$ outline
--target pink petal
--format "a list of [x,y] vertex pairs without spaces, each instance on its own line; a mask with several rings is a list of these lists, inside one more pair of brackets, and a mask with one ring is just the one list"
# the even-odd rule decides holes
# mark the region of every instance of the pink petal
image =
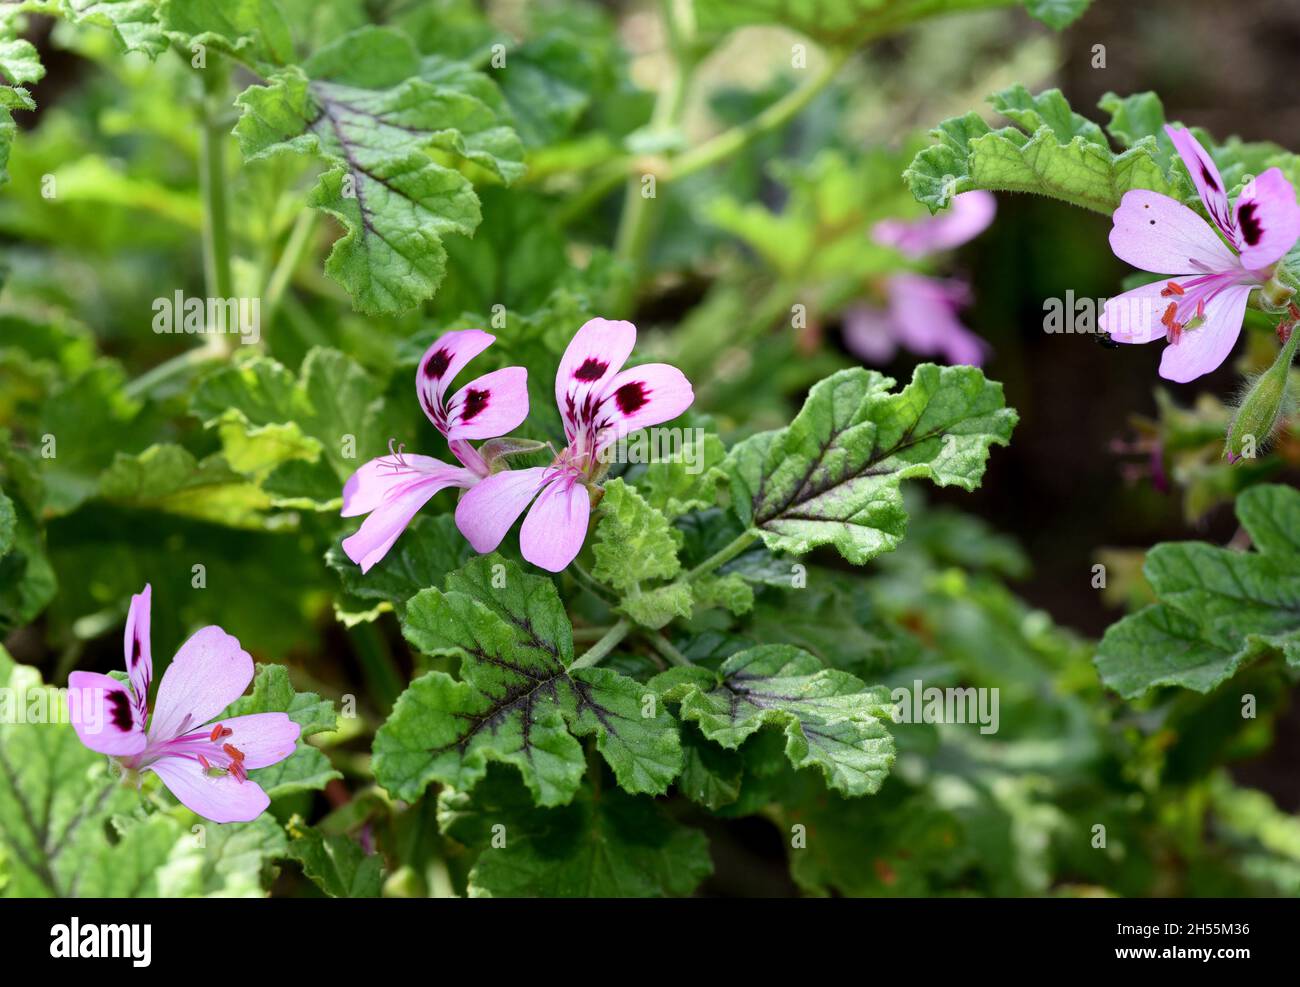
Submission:
[[893,324],[888,314],[882,310],[865,306],[859,306],[844,313],[843,336],[845,345],[854,355],[871,364],[882,365],[892,359],[898,348],[893,336]]
[[[1189,130],[1166,125],[1165,129],[1179,154],[1209,214],[1218,227],[1236,247],[1240,247],[1237,230],[1232,215],[1229,211],[1226,191],[1221,175],[1212,159]],[[1173,273],[1181,273],[1175,269],[1168,269]]]
[[891,276],[886,285],[890,303],[890,314],[896,339],[910,351],[922,356],[944,356],[949,362],[976,365],[982,363],[987,345],[956,318],[956,306],[969,297],[969,288],[960,281],[943,280],[912,274]]
[[590,509],[589,495],[586,486],[567,477],[563,477],[549,484],[538,497],[521,526],[520,545],[522,556],[534,565],[552,572],[560,572],[570,564],[582,548],[589,523]]
[[619,371],[630,355],[635,344],[636,330],[632,323],[597,318],[588,321],[577,332],[566,349],[557,372],[555,387],[556,401],[564,421],[567,440],[572,443],[578,432],[579,424],[589,422],[592,416],[588,400],[593,393],[599,397],[606,383]]
[[92,751],[112,756],[129,756],[142,752],[147,744],[143,711],[136,704],[131,688],[109,676],[92,672],[77,671],[69,674],[68,715],[81,742]]
[[449,441],[471,439],[486,439],[504,435],[516,428],[527,418],[529,407],[527,384],[527,370],[521,367],[512,366],[479,377],[461,389],[448,401],[446,410],[449,429],[444,433]]
[[402,453],[399,458],[393,455],[373,459],[363,465],[346,481],[343,491],[343,505],[340,513],[342,517],[352,517],[370,513],[392,496],[394,489],[420,477],[454,468],[433,457]]
[[443,398],[451,382],[469,361],[486,349],[496,338],[490,334],[477,329],[446,332],[424,352],[416,371],[416,388],[419,401],[428,418],[439,430],[443,431],[442,414]]
[[647,364],[624,370],[607,383],[601,397],[596,420],[597,430],[597,450],[604,448],[617,439],[638,429],[656,425],[675,418],[691,406],[694,398],[692,387],[681,371],[667,364]]
[[1238,266],[1238,260],[1205,220],[1191,209],[1171,198],[1148,190],[1131,190],[1125,194],[1114,214],[1109,240],[1115,255],[1135,267],[1155,274],[1188,274],[1230,270]]
[[479,554],[491,552],[498,546],[516,520],[532,500],[537,491],[553,472],[549,467],[535,467],[526,469],[502,471],[479,481],[463,495],[455,511],[456,523],[462,534]]
[[254,671],[252,659],[235,638],[213,624],[200,629],[183,644],[164,674],[156,698],[153,718],[149,730],[150,741],[157,743],[170,740],[184,731],[209,722],[243,693],[252,679]]
[[982,232],[991,224],[996,212],[996,198],[992,193],[982,190],[976,190],[956,195],[948,211],[912,222],[896,220],[884,220],[873,227],[872,236],[877,243],[894,247],[907,256],[917,259],[931,253],[954,248],[967,242]]
[[1110,335],[1115,342],[1137,344],[1165,338],[1168,330],[1161,320],[1168,306],[1175,298],[1161,296],[1169,281],[1161,280],[1123,293],[1106,300],[1098,324],[1099,330]]
[[150,637],[151,585],[147,584],[141,593],[132,596],[124,632],[124,652],[127,670],[138,709],[143,721],[147,708],[148,692],[152,677],[152,666]]
[[245,755],[244,767],[249,770],[265,767],[283,760],[293,754],[301,732],[299,725],[282,712],[243,715],[219,721],[221,726],[231,730],[232,734],[219,742],[236,748]]
[[1295,190],[1279,169],[1273,166],[1253,180],[1236,200],[1235,221],[1238,230],[1242,264],[1247,268],[1257,270],[1270,266],[1286,254],[1300,237],[1300,207],[1296,201]]
[[247,822],[255,819],[270,805],[270,799],[256,783],[247,779],[240,781],[232,774],[214,777],[207,775],[201,764],[194,758],[174,755],[162,757],[147,768],[156,773],[173,795],[191,811],[215,823]]
[[382,560],[415,515],[435,494],[448,487],[469,488],[478,480],[477,476],[468,470],[434,461],[434,467],[409,474],[401,474],[391,482],[382,499],[354,534],[343,540],[341,544],[347,556],[365,572]]
[[1168,345],[1163,352],[1159,371],[1160,377],[1177,382],[1187,382],[1215,369],[1223,363],[1235,344],[1240,332],[1251,285],[1233,285],[1222,290],[1206,303],[1203,324],[1197,328],[1184,331],[1178,343]]

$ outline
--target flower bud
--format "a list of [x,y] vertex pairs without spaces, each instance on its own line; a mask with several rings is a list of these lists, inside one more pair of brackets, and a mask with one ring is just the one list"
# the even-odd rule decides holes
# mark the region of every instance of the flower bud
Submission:
[[1254,381],[1232,421],[1225,443],[1225,454],[1229,462],[1234,464],[1242,459],[1253,459],[1271,438],[1278,424],[1286,401],[1291,365],[1300,335],[1300,331],[1292,331],[1273,365]]

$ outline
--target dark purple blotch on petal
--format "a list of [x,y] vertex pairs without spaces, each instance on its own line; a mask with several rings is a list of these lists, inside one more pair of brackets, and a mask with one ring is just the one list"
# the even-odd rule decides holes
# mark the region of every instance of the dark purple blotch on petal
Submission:
[[460,417],[462,423],[470,421],[488,407],[490,396],[490,391],[471,388],[467,394]]
[[111,709],[110,715],[113,725],[123,732],[129,732],[134,724],[131,710],[130,701],[125,691],[114,691],[107,696]]
[[1218,184],[1209,168],[1204,161],[1199,161],[1203,180],[1212,190],[1219,191]]
[[438,349],[426,360],[423,370],[424,376],[429,379],[440,379],[449,366],[450,358],[445,349]]
[[615,393],[615,400],[621,412],[625,415],[630,415],[642,407],[647,403],[649,395],[643,382],[635,381],[622,385]]
[[1262,227],[1256,214],[1257,204],[1253,202],[1248,202],[1241,207],[1238,214],[1238,220],[1243,237],[1248,245],[1253,246],[1258,244],[1262,235]]
[[133,635],[133,650],[131,660],[132,669],[139,663],[142,653],[142,647],[141,642],[138,636]]
[[581,381],[590,382],[600,379],[608,367],[608,363],[594,358],[587,358],[573,373],[574,378]]

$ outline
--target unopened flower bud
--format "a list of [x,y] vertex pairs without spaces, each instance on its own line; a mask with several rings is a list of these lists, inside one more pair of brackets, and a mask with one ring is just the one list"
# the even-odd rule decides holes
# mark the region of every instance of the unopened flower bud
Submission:
[[1225,444],[1225,455],[1231,464],[1244,459],[1253,459],[1271,438],[1281,417],[1286,400],[1291,365],[1300,337],[1300,333],[1293,330],[1272,366],[1254,381],[1232,421]]

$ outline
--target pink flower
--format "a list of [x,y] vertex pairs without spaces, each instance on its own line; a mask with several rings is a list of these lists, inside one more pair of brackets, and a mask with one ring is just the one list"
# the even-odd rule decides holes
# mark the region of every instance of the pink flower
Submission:
[[268,807],[270,799],[259,785],[248,778],[247,771],[275,764],[293,754],[301,729],[284,712],[253,714],[211,721],[242,694],[254,677],[253,661],[234,638],[215,625],[200,629],[179,649],[159,685],[151,721],[146,699],[152,676],[150,633],[151,587],[147,585],[142,593],[132,597],[124,634],[124,649],[129,682],[123,683],[105,674],[77,671],[69,676],[69,705],[74,728],[85,747],[112,757],[127,771],[153,771],[178,800],[194,812],[218,823],[251,821]]
[[996,212],[996,197],[991,193],[982,189],[955,195],[947,212],[910,222],[896,219],[883,220],[873,227],[873,239],[880,244],[894,247],[910,259],[919,260],[930,254],[958,247],[982,233],[992,222]]
[[920,356],[942,356],[949,364],[981,366],[988,348],[983,340],[964,326],[956,316],[958,308],[969,301],[969,286],[959,279],[942,280],[915,274],[897,274],[887,279],[885,286],[888,302],[887,310],[860,305],[845,312],[844,341],[850,352],[869,362],[882,365],[892,359],[899,345]]
[[605,471],[599,453],[632,431],[671,420],[687,409],[693,401],[692,387],[680,370],[665,364],[648,364],[620,370],[635,346],[636,330],[630,322],[593,319],[583,325],[568,345],[556,374],[556,396],[568,443],[550,466],[498,472],[476,484],[462,498],[455,511],[459,530],[480,554],[495,550],[520,514],[532,504],[520,530],[520,547],[525,560],[555,573],[567,567],[584,544],[591,504],[589,490]]
[[[956,314],[960,306],[970,303],[969,285],[957,279],[942,280],[913,273],[891,275],[884,284],[888,307],[859,306],[845,312],[844,341],[851,352],[866,361],[878,364],[891,360],[900,345],[919,356],[939,356],[952,364],[981,365],[988,351],[987,343],[963,325]],[[991,223],[996,211],[996,199],[990,192],[979,190],[956,195],[947,213],[911,222],[891,219],[876,223],[872,235],[875,242],[895,248],[914,261],[936,252],[957,247],[978,235]]]
[[1119,343],[1143,343],[1162,338],[1168,340],[1159,369],[1160,376],[1176,382],[1188,382],[1219,367],[1231,351],[1240,332],[1250,291],[1268,282],[1274,264],[1293,246],[1300,234],[1300,211],[1293,188],[1276,166],[1249,183],[1230,210],[1224,183],[1213,161],[1187,129],[1166,127],[1214,225],[1180,202],[1150,190],[1127,191],[1114,215],[1109,241],[1116,256],[1140,269],[1162,275],[1164,279],[1107,300],[1099,326]]
[[365,572],[382,560],[415,514],[433,495],[450,486],[467,490],[489,474],[488,466],[470,441],[503,436],[524,421],[528,414],[527,371],[521,367],[509,367],[475,378],[447,399],[445,394],[451,382],[465,365],[495,341],[495,337],[478,329],[447,332],[424,353],[416,372],[416,394],[428,418],[445,438],[461,466],[453,466],[431,457],[405,454],[400,446],[388,456],[368,461],[348,479],[343,489],[342,517],[370,514],[360,528],[341,543],[347,556]]

